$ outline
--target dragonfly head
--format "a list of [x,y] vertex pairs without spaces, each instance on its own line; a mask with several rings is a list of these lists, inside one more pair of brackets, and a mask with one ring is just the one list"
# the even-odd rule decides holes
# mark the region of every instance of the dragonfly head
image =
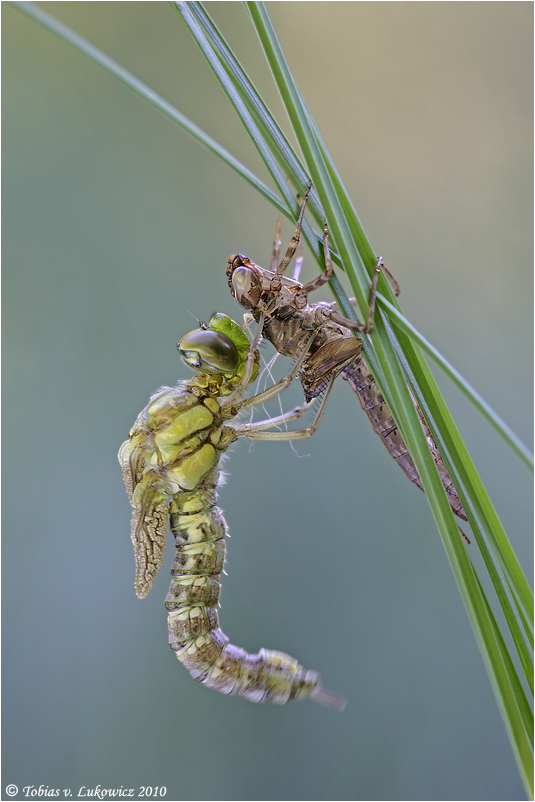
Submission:
[[[191,332],[181,339],[177,347],[184,362],[190,367],[201,373],[222,375],[229,378],[236,374],[241,376],[250,347],[249,341],[242,327],[226,315],[219,313],[214,313],[208,324]],[[256,375],[257,371],[255,367],[251,381]]]
[[202,373],[230,375],[234,374],[240,362],[240,357],[236,346],[227,335],[207,329],[200,328],[191,332],[181,339],[177,347],[184,362],[190,367]]

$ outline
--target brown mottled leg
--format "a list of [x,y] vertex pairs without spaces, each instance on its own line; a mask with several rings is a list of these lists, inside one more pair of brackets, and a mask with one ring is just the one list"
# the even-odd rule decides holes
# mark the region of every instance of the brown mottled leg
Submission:
[[273,246],[271,265],[271,272],[276,272],[278,263],[281,244],[280,236],[283,217],[281,213],[278,219]]
[[312,187],[312,182],[308,187],[302,202],[294,233],[292,237],[288,248],[284,257],[278,266],[276,270],[277,275],[282,276],[285,272],[294,254],[300,239],[300,234],[302,221],[304,214],[307,201]]

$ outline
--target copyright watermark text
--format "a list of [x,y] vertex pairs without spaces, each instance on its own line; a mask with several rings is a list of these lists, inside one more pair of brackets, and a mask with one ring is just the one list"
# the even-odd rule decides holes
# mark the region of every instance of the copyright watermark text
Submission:
[[[32,785],[24,786],[21,791],[23,797],[30,799],[59,798],[110,800],[111,799],[160,799],[165,797],[167,790],[165,786],[141,786],[137,788],[129,788],[122,786],[118,788],[107,788],[100,785],[92,787],[82,786],[74,791],[68,788],[60,789],[42,785],[38,786]],[[19,788],[13,784],[8,784],[5,789],[8,797],[14,797],[19,794]]]

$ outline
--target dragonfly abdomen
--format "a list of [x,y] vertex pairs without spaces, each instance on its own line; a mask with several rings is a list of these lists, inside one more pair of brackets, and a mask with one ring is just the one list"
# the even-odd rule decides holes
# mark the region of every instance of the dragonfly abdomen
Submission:
[[[218,628],[218,616],[215,608],[219,600],[221,586],[219,580],[225,557],[225,537],[227,529],[222,513],[215,505],[215,494],[211,486],[208,495],[203,488],[184,493],[177,493],[170,502],[170,528],[175,538],[177,550],[171,572],[173,578],[165,602],[168,612],[168,629],[170,646],[192,674],[196,673],[195,679],[200,679],[199,672],[202,668],[202,654],[195,646],[197,639],[202,639]],[[193,657],[199,651],[197,665],[190,659],[181,659],[186,649],[193,652]],[[217,651],[212,654],[214,662],[218,655]]]
[[310,696],[323,703],[340,708],[342,704],[340,697],[320,688],[317,672],[304,670],[294,658],[280,652],[262,649],[256,654],[250,654],[240,647],[233,645],[219,627],[217,609],[221,587],[219,579],[224,563],[227,526],[221,510],[215,505],[216,497],[213,484],[205,480],[200,488],[189,492],[177,493],[170,502],[170,526],[176,541],[177,551],[171,572],[173,577],[166,599],[169,641],[178,658],[194,679],[224,694],[243,696],[253,702],[269,702],[284,704],[294,698]]
[[423,489],[418,473],[391,413],[372,374],[367,367],[366,363],[361,359],[358,364],[354,364],[345,369],[342,374],[357,395],[363,409],[368,416],[373,428],[380,437],[389,452],[409,478],[422,489]]
[[[342,371],[342,374],[357,395],[362,407],[368,416],[373,428],[381,438],[387,449],[405,473],[419,488],[423,490],[423,486],[415,465],[411,458],[398,428],[375,380],[364,359],[360,359]],[[452,481],[418,404],[414,401],[430,449],[432,453],[450,504],[455,514],[466,521],[466,515]]]

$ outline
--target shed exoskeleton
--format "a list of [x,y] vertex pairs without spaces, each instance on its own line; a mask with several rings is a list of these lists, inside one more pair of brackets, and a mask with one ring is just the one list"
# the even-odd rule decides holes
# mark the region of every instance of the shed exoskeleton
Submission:
[[[243,254],[233,254],[228,259],[226,273],[232,295],[261,325],[262,335],[272,343],[279,353],[297,359],[302,358],[305,347],[307,352],[300,369],[300,378],[307,402],[320,395],[335,377],[341,374],[356,394],[374,429],[390,453],[411,481],[423,490],[421,480],[399,430],[370,369],[362,355],[362,339],[354,336],[353,331],[368,333],[372,332],[377,282],[380,271],[385,269],[380,257],[377,262],[370,292],[370,302],[366,324],[359,324],[340,315],[335,304],[322,302],[308,304],[308,295],[331,278],[333,271],[328,244],[328,230],[326,220],[324,227],[324,251],[326,268],[323,273],[304,285],[297,280],[297,276],[291,279],[284,275],[298,247],[303,216],[311,185],[303,199],[293,236],[283,259],[279,262],[280,236],[280,217],[274,244],[271,270],[265,270]],[[466,515],[452,480],[420,407],[413,399],[430,449],[453,512],[465,521]],[[397,294],[399,290],[390,273],[386,272]],[[318,332],[308,346],[313,331]],[[296,273],[300,268],[301,258]]]
[[242,696],[252,701],[283,704],[292,699],[307,696],[324,705],[342,710],[346,703],[340,696],[321,687],[318,673],[306,670],[293,658],[280,652],[263,649],[253,655],[232,644],[219,627],[217,609],[225,551],[226,521],[216,505],[220,458],[238,437],[267,440],[289,440],[313,435],[325,406],[323,401],[310,427],[295,431],[264,431],[269,428],[300,417],[308,407],[303,405],[273,419],[241,425],[233,421],[241,410],[265,402],[288,386],[300,368],[300,360],[288,376],[258,395],[244,400],[244,394],[257,372],[260,329],[251,345],[242,328],[225,315],[216,313],[207,325],[186,335],[178,345],[183,360],[199,373],[191,379],[159,390],[141,412],[118,455],[133,510],[131,531],[136,563],[136,593],[141,599],[148,594],[163,559],[168,518],[177,548],[167,600],[169,644],[193,678],[222,693]]

